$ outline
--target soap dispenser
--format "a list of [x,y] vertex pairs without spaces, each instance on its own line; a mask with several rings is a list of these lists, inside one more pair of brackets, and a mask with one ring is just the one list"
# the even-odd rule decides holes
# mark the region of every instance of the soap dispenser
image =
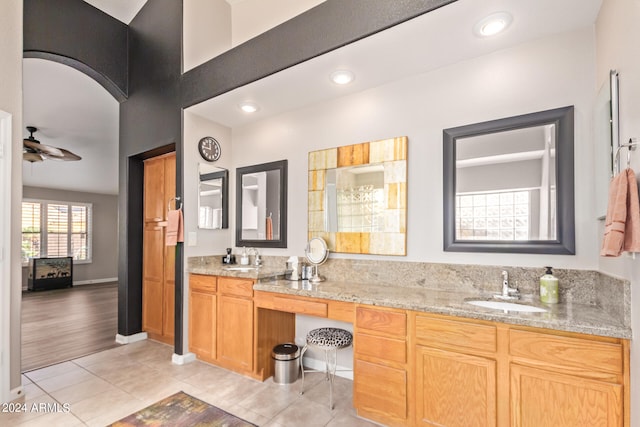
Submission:
[[240,260],[240,264],[243,265],[248,265],[249,263],[249,257],[247,253],[246,247],[243,247],[243,251]]
[[546,271],[544,275],[540,278],[540,298],[541,302],[545,303],[552,304],[558,303],[558,279],[554,276],[552,271],[552,267],[545,267]]

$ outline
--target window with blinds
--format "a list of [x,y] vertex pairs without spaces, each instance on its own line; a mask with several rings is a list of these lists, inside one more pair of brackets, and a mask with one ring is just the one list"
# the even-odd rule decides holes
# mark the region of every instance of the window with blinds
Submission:
[[27,264],[30,257],[57,257],[72,256],[75,262],[91,262],[91,221],[92,205],[84,203],[57,202],[37,200],[25,200],[22,204],[22,263]]

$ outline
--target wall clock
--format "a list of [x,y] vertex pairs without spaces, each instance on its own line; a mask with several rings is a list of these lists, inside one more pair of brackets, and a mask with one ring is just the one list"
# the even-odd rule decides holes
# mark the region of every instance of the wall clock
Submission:
[[198,143],[198,150],[202,158],[210,162],[216,161],[220,158],[221,154],[221,147],[219,142],[212,137],[208,136],[200,139]]

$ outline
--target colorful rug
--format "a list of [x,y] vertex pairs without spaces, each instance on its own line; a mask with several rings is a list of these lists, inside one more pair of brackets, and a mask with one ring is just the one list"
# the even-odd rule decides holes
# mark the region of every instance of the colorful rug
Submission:
[[196,427],[256,427],[255,425],[232,415],[216,407],[182,392],[179,392],[128,416],[110,425],[117,427]]

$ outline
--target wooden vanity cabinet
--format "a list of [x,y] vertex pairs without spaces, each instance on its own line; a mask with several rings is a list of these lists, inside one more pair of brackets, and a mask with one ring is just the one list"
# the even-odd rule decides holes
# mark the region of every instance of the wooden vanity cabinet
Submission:
[[203,360],[210,362],[214,362],[216,358],[216,331],[217,309],[217,277],[204,275],[190,274],[189,279],[189,351],[195,354]]
[[227,277],[218,277],[218,314],[217,329],[218,351],[217,360],[220,365],[238,372],[251,373],[253,368],[253,280]]
[[357,306],[354,330],[354,368],[353,403],[358,415],[389,426],[405,426],[408,422],[408,412],[407,335],[407,316],[406,311],[367,306]]
[[496,326],[488,324],[476,324],[443,318],[418,314],[414,316],[415,334],[415,423],[419,426],[446,426],[450,427],[495,426],[497,422],[496,404],[497,394],[497,364],[496,360],[497,342]]
[[482,426],[549,427],[628,426],[629,378],[628,364],[629,352],[627,340],[509,325],[500,323],[423,313],[409,313],[414,332],[415,388],[414,426]]
[[628,342],[624,340],[584,336],[577,334],[550,334],[512,328],[509,333],[510,375],[511,397],[510,401],[511,425],[524,427],[565,426],[585,427],[594,426],[620,426],[629,424],[628,407]]
[[202,360],[215,364],[240,373],[251,375],[253,368],[253,280],[247,279],[190,274],[189,279],[189,350]]

